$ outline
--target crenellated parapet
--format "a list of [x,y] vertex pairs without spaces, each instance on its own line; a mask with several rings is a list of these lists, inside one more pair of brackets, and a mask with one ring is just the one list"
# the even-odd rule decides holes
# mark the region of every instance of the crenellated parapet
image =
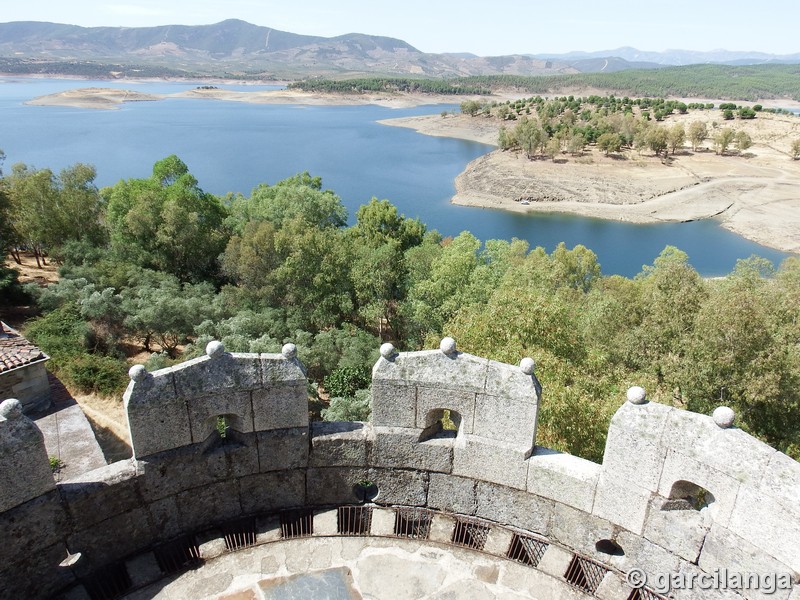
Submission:
[[142,365],[131,367],[131,382],[123,396],[135,458],[142,458],[170,450],[205,442],[217,435],[221,428],[242,434],[308,427],[307,383],[304,368],[296,357],[296,347],[288,343],[281,354],[228,354],[220,342],[209,342],[205,356],[149,374]]
[[24,415],[21,403],[14,398],[0,402],[0,512],[4,512],[17,506],[28,500],[46,494],[55,488],[55,482],[51,471],[42,433],[32,420]]
[[[527,475],[525,461],[531,454],[535,445],[537,417],[541,388],[534,374],[533,361],[527,358],[517,367],[459,352],[453,339],[445,337],[439,350],[397,353],[390,343],[381,347],[381,357],[372,369],[373,428],[379,453],[386,455],[387,463],[401,455],[405,461],[397,465],[412,468],[420,465],[465,477],[479,476],[483,479],[525,490]],[[404,453],[398,444],[406,448]]]
[[[354,535],[341,514],[358,515],[356,533],[390,538],[428,518],[423,543],[465,545],[506,560],[538,548],[542,554],[526,562],[552,598],[597,597],[612,600],[635,597],[625,575],[640,570],[653,579],[660,574],[703,575],[724,568],[745,573],[784,573],[792,585],[767,596],[756,591],[673,590],[675,598],[799,600],[800,596],[800,464],[735,427],[733,411],[722,408],[709,417],[650,402],[641,388],[633,388],[611,422],[602,465],[536,445],[536,427],[542,395],[531,358],[512,366],[460,352],[448,337],[437,350],[405,353],[385,343],[372,373],[373,415],[371,423],[309,423],[306,374],[291,344],[279,354],[230,354],[217,341],[208,345],[206,356],[152,373],[135,366],[124,398],[135,457],[56,484],[50,474],[40,433],[11,400],[0,405],[0,528],[5,536],[0,551],[0,597],[48,597],[66,589],[76,599],[112,569],[129,577],[131,590],[171,573],[164,563],[165,549],[192,547],[199,560],[211,560],[242,547],[226,541],[234,531],[248,548],[285,540],[284,516],[305,536]],[[589,570],[597,574],[593,586],[580,587]]]

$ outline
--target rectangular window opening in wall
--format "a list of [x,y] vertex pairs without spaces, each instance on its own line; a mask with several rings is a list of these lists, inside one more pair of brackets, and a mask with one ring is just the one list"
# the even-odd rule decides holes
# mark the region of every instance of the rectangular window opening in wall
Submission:
[[256,518],[247,518],[223,524],[220,528],[224,536],[226,549],[230,551],[234,551],[255,545],[256,541]]
[[197,566],[202,562],[200,557],[199,546],[194,536],[185,536],[166,543],[154,549],[154,554],[158,565],[162,573],[166,575],[178,573],[184,570],[193,568]]
[[395,515],[394,534],[399,537],[418,539],[428,539],[430,533],[430,529],[432,518],[432,514],[429,509],[413,508],[397,508]]
[[546,551],[549,545],[547,542],[533,537],[514,534],[511,541],[507,555],[509,559],[531,566],[536,567]]
[[114,563],[114,564],[104,567],[96,571],[82,582],[91,600],[115,600],[122,597],[132,586],[132,582],[125,566],[124,563]]
[[337,529],[339,534],[356,536],[363,535],[369,535],[371,526],[372,516],[372,508],[361,506],[340,506],[337,511]]
[[479,520],[461,517],[456,519],[456,523],[454,529],[452,539],[453,544],[476,550],[483,550],[489,532],[491,528],[488,524]]
[[597,563],[591,560],[577,555],[574,555],[564,576],[565,580],[575,587],[589,593],[594,594],[602,581],[608,569]]
[[645,587],[641,588],[633,589],[626,600],[667,600],[666,597],[656,593],[652,591]]
[[281,537],[287,539],[311,536],[313,533],[313,510],[307,509],[286,511],[280,513]]

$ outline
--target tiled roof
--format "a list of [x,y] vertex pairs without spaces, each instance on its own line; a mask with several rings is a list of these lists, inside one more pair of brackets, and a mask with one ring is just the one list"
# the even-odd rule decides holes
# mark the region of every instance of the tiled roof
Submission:
[[17,331],[1,321],[0,322],[0,374],[10,370],[42,360],[49,358],[37,347],[22,336]]

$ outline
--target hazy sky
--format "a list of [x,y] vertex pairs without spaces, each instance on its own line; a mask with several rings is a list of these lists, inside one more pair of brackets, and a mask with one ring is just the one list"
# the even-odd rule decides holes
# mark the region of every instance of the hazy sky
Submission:
[[628,45],[644,50],[684,49],[701,50],[751,50],[783,54],[800,52],[800,37],[796,31],[800,18],[800,2],[793,0],[756,1],[748,0],[669,0],[662,2],[627,0],[468,0],[454,1],[420,0],[374,1],[346,0],[299,0],[278,2],[266,0],[109,0],[3,0],[0,21],[36,20],[91,26],[146,26],[176,24],[211,24],[231,17],[294,33],[327,36],[356,32],[397,37],[426,52],[471,52],[481,55],[559,52],[574,50],[606,50]]

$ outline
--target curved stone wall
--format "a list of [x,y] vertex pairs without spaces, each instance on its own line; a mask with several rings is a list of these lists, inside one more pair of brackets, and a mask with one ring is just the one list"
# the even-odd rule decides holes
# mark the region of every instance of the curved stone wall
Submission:
[[[135,457],[57,484],[53,481],[40,433],[12,400],[0,406],[0,511],[0,598],[99,597],[93,586],[119,572],[126,586],[145,585],[165,572],[153,556],[186,538],[213,540],[233,522],[265,523],[283,509],[309,508],[325,515],[325,507],[365,504],[389,512],[398,507],[423,507],[452,520],[469,516],[481,519],[499,532],[519,529],[550,544],[546,574],[566,583],[576,555],[609,569],[596,591],[566,586],[563,597],[656,598],[646,592],[637,597],[624,578],[639,569],[654,583],[670,573],[697,579],[720,571],[781,575],[781,588],[768,596],[757,590],[672,590],[675,598],[800,598],[800,464],[733,427],[726,411],[704,416],[645,401],[643,390],[634,389],[612,420],[602,466],[534,445],[541,390],[529,358],[514,367],[458,352],[452,340],[444,339],[440,350],[398,354],[387,344],[373,370],[373,423],[309,423],[305,374],[292,345],[280,354],[227,354],[219,343],[209,344],[208,356],[150,374],[134,366],[125,399]],[[492,553],[506,557],[513,541],[508,537],[493,540]],[[209,559],[218,544],[199,544]],[[262,526],[260,542],[274,541]]]

